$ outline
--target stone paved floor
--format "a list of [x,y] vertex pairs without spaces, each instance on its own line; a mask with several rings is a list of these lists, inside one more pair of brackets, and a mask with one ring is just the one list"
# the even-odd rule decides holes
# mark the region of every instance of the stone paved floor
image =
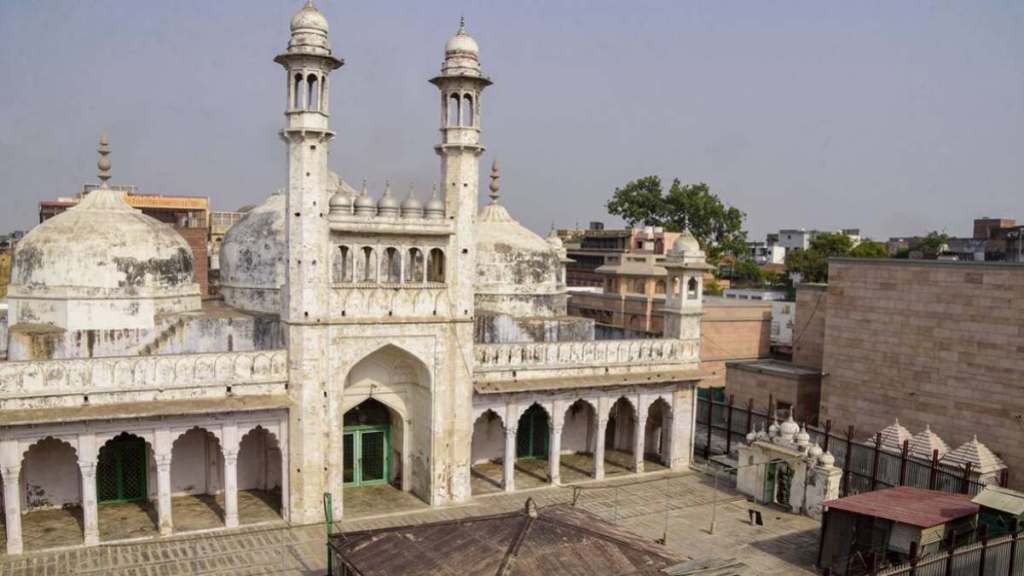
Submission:
[[[353,530],[453,519],[520,509],[529,496],[540,505],[575,502],[581,507],[653,540],[667,534],[667,545],[682,557],[705,558],[714,557],[737,558],[748,565],[747,575],[777,576],[795,574],[812,574],[817,540],[817,521],[748,503],[729,488],[715,490],[709,477],[695,471],[679,473],[655,473],[641,477],[625,476],[598,482],[591,481],[576,486],[546,487],[509,494],[497,494],[477,497],[465,505],[340,521],[338,529]],[[22,576],[44,574],[105,576],[202,574],[207,575],[322,575],[325,567],[324,525],[291,527],[277,526],[250,527],[228,532],[186,535],[151,541],[103,545],[99,547],[35,553],[10,558],[0,557],[0,575]],[[746,513],[751,507],[762,511],[765,526],[752,526]],[[717,501],[717,522],[714,536],[708,533],[713,501]],[[369,492],[352,497],[346,492],[347,509],[361,497],[370,500]]]

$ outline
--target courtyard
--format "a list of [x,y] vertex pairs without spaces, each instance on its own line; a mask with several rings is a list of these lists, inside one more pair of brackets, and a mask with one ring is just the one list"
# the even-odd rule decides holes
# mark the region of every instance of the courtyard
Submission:
[[[679,473],[657,472],[642,476],[624,475],[558,487],[547,485],[515,492],[476,496],[466,504],[432,509],[413,497],[386,485],[345,490],[346,519],[336,523],[335,530],[355,530],[453,519],[509,511],[523,506],[527,498],[533,498],[540,506],[570,502],[653,541],[664,538],[667,546],[678,554],[695,559],[738,563],[735,574],[765,575],[812,574],[817,543],[818,521],[747,502],[723,477],[717,490],[711,477],[695,469]],[[171,538],[109,543],[112,532],[104,532],[107,543],[97,547],[32,552],[16,557],[0,557],[0,575],[20,576],[40,574],[125,576],[140,574],[276,575],[295,574],[312,576],[326,574],[325,525],[286,526],[280,523],[251,524],[266,511],[257,495],[240,495],[240,518],[248,524],[234,531],[178,533]],[[175,525],[179,526],[187,506],[193,506],[198,531],[217,515],[199,507],[216,508],[216,503],[176,502]],[[749,510],[759,510],[764,520],[763,527],[750,523]],[[713,535],[709,531],[713,507],[717,521]],[[135,512],[124,520],[126,524],[141,513]],[[25,539],[29,549],[38,548]]]

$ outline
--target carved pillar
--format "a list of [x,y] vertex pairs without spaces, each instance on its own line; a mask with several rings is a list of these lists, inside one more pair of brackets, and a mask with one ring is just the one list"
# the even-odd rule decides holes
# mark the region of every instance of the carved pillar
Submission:
[[[640,475],[644,470],[644,459],[645,437],[647,415],[645,414],[635,420],[634,440],[634,472]],[[640,410],[638,406],[638,414]]]
[[82,499],[84,542],[86,546],[98,545],[99,540],[98,516],[96,482],[96,460],[79,460],[82,485]]
[[171,493],[171,454],[160,455],[156,458],[157,474],[158,512],[158,517],[159,531],[161,536],[170,536],[173,532],[172,506]]
[[233,450],[225,450],[224,458],[225,523],[226,527],[233,528],[239,526],[238,509],[237,466],[238,453],[237,449]]
[[560,463],[561,441],[563,427],[562,423],[557,423],[550,429],[549,452],[549,476],[552,484],[557,485],[560,483]]
[[517,427],[513,426],[506,426],[505,431],[505,447],[503,463],[503,477],[504,491],[511,492],[515,490],[515,483],[514,479],[516,454],[516,443]]
[[595,439],[594,462],[594,478],[600,480],[604,478],[605,472],[604,466],[605,452],[605,433],[608,422],[608,418],[599,418],[595,419],[596,424]]
[[21,554],[23,550],[21,523],[20,471],[20,466],[5,466],[2,471],[3,479],[3,493],[5,510],[6,550],[9,555]]

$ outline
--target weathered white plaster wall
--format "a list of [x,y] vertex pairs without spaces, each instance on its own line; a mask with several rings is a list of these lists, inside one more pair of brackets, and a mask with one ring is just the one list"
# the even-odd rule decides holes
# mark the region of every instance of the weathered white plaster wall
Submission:
[[25,455],[21,468],[22,484],[22,502],[25,509],[48,508],[57,508],[67,505],[75,505],[81,503],[81,481],[75,449],[64,442],[51,438],[45,438],[34,444]]
[[475,421],[472,443],[472,464],[478,464],[488,461],[499,460],[504,457],[504,429],[500,418],[490,415],[493,413],[486,413]]
[[[174,442],[172,453],[171,476],[171,489],[173,495],[193,494],[216,494],[223,490],[223,457],[218,440],[210,433],[201,429],[191,429]],[[246,477],[242,474],[240,458],[239,467],[239,480]]]

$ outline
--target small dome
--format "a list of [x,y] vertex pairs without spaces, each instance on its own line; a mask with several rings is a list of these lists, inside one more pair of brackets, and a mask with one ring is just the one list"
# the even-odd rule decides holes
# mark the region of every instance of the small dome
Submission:
[[398,216],[400,209],[400,203],[393,197],[389,183],[386,187],[384,195],[380,199],[377,204],[377,212],[379,216]]
[[227,304],[240,309],[268,313],[280,313],[280,290],[286,279],[287,248],[285,221],[287,198],[283,192],[276,192],[251,210],[225,234],[220,250],[221,291]]
[[292,33],[312,30],[322,32],[326,34],[328,31],[328,23],[326,18],[313,4],[311,0],[305,4],[303,8],[296,13],[291,20],[290,29]]
[[832,468],[835,463],[835,458],[830,452],[826,451],[818,458],[819,465],[825,468]]
[[426,219],[439,220],[444,219],[445,209],[444,202],[438,197],[436,187],[433,187],[432,195],[426,205],[424,211]]
[[800,430],[799,426],[792,417],[792,414],[779,426],[779,435],[787,439],[793,439]]
[[353,201],[352,197],[339,190],[333,194],[329,202],[330,212],[351,213]]
[[757,432],[753,431],[752,431],[746,435],[747,444],[752,443],[756,440],[758,436]]
[[776,419],[768,428],[768,433],[770,437],[774,437],[778,435],[779,431],[779,425]]
[[424,214],[423,207],[419,200],[416,197],[414,192],[411,188],[409,195],[403,202],[401,206],[401,214],[403,218],[422,218]]
[[479,47],[476,41],[465,32],[464,19],[460,21],[460,26],[456,34],[447,41],[445,45],[445,50],[446,56],[464,54],[479,55]]
[[672,248],[672,253],[683,254],[693,254],[701,251],[699,243],[696,239],[688,230],[684,230],[678,238],[674,241]]
[[354,211],[356,216],[374,216],[377,212],[377,205],[369,195],[365,180],[364,180],[361,194],[354,199]]
[[822,449],[817,442],[813,443],[808,449],[807,456],[811,458],[817,459],[821,457],[824,453]]
[[810,436],[807,432],[805,427],[801,427],[799,432],[796,434],[795,439],[797,445],[803,447],[809,446],[810,440]]

